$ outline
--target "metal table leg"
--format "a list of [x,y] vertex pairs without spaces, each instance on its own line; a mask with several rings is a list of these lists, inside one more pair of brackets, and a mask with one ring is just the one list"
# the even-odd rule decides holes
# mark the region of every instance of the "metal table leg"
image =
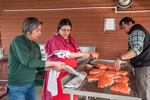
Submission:
[[86,100],[88,100],[88,96],[86,96]]

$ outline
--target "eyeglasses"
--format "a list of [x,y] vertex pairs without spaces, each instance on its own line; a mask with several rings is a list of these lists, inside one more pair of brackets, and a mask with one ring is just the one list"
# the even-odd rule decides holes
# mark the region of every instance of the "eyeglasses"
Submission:
[[59,29],[63,32],[69,32],[67,33],[71,32],[71,29]]

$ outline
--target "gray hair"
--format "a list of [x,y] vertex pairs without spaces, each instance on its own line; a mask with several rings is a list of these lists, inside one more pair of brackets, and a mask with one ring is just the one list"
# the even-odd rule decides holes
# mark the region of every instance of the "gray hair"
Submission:
[[40,19],[33,17],[28,17],[24,20],[23,25],[23,26],[22,30],[23,34],[31,33],[32,31],[40,25],[44,24],[43,23]]

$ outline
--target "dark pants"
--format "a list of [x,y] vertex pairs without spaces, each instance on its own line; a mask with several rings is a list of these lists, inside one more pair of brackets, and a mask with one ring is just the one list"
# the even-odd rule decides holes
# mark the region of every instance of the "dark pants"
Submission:
[[139,95],[142,99],[143,100],[150,100],[150,66],[146,67],[144,67],[136,68],[134,69],[136,81],[137,86],[139,94]]

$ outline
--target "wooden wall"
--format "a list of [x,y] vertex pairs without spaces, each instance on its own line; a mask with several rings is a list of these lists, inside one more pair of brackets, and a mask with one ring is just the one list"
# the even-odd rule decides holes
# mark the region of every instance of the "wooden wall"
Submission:
[[[121,31],[119,29],[118,24],[120,19],[126,16],[130,16],[136,20],[138,22],[142,24],[150,31],[150,27],[149,22],[150,18],[150,14],[149,12],[145,13],[125,13],[119,14],[114,12],[114,9],[97,9],[75,10],[71,10],[41,11],[25,11],[27,12],[19,11],[14,12],[6,11],[2,11],[5,9],[9,10],[16,9],[49,9],[63,8],[90,7],[94,6],[98,7],[109,6],[111,7],[116,5],[114,1],[115,0],[12,0],[0,0],[0,26],[2,47],[4,48],[5,54],[6,55],[8,55],[8,50],[11,40],[17,35],[21,33],[21,29],[23,20],[28,16],[34,16],[39,18],[44,21],[43,29],[43,33],[39,41],[40,42],[45,43],[49,36],[50,36],[56,31],[57,25],[60,19],[64,18],[68,18],[72,21],[73,27],[73,29],[72,34],[79,44],[84,45],[89,45],[96,46],[96,50],[101,53],[100,54],[102,59],[114,59],[121,54],[127,50],[127,35]],[[106,17],[111,17],[116,18],[117,24],[117,28],[115,32],[104,32],[103,29],[104,18],[108,18]],[[150,0],[134,0],[132,7],[127,9],[123,9],[124,10],[141,10],[150,9]]]

